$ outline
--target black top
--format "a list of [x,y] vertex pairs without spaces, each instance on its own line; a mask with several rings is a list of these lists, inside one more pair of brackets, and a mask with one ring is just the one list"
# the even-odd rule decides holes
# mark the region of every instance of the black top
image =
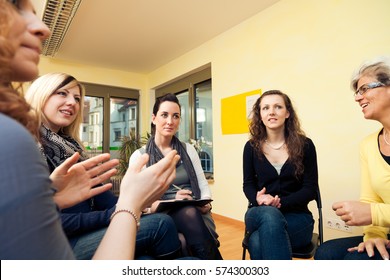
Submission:
[[295,167],[287,160],[281,168],[280,176],[277,171],[264,155],[259,159],[256,152],[253,148],[249,141],[245,144],[243,155],[243,189],[246,196],[252,206],[257,206],[256,193],[266,186],[266,193],[273,196],[278,195],[281,200],[281,206],[280,210],[283,212],[310,212],[307,207],[308,203],[316,197],[316,191],[318,187],[318,176],[317,159],[315,147],[311,139],[306,138],[304,150],[304,173],[297,178],[295,175]]

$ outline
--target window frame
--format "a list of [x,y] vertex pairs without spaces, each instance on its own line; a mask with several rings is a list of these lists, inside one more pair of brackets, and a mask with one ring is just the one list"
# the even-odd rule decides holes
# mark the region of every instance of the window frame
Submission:
[[104,85],[85,82],[80,82],[84,87],[87,96],[103,98],[103,140],[102,153],[110,153],[110,102],[111,98],[120,98],[133,99],[137,101],[136,120],[136,125],[139,131],[139,121],[140,95],[140,91],[136,89],[126,88],[121,87]]
[[195,90],[194,85],[195,85],[208,80],[211,80],[211,66],[207,64],[207,68],[203,69],[199,71],[177,79],[161,87],[155,89],[155,100],[160,97],[170,93],[174,94],[178,94],[188,90],[189,96],[189,106],[191,110],[189,115],[190,123],[190,138],[195,140],[196,132],[196,114],[195,110],[196,106],[195,101]]
[[[184,75],[162,86],[155,89],[155,100],[169,93],[177,95],[178,94],[188,91],[189,105],[189,119],[190,125],[189,129],[190,139],[196,139],[196,97],[195,86],[203,82],[210,80],[212,85],[211,68],[211,64],[208,64],[203,67],[197,71],[193,71],[187,75]],[[214,171],[212,172],[207,172],[209,175],[209,180],[213,180],[214,176]],[[188,139],[181,139],[184,141],[188,141]],[[212,158],[213,165],[214,167],[214,161]]]

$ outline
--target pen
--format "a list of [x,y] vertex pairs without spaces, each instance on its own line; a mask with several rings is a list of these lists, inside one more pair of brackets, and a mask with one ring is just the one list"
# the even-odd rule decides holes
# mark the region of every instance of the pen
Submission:
[[178,186],[174,184],[171,185],[178,190],[182,190],[183,189]]
[[[174,184],[171,184],[172,186],[178,190],[184,190],[178,186]],[[192,195],[192,191],[190,196],[194,199],[196,198],[194,197],[196,196]]]

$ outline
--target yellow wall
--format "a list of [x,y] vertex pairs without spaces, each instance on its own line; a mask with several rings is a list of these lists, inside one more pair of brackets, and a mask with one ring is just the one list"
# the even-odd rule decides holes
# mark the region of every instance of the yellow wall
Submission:
[[[324,218],[335,218],[331,206],[333,201],[359,198],[359,171],[358,144],[363,137],[380,127],[377,123],[365,120],[358,106],[354,103],[349,85],[349,81],[353,70],[364,60],[383,54],[389,55],[390,46],[389,17],[390,4],[389,0],[324,0],[320,1],[302,0],[282,0],[273,6],[168,64],[145,76],[104,69],[92,69],[73,64],[69,65],[46,60],[41,65],[42,72],[55,71],[66,71],[84,81],[142,89],[142,126],[147,129],[150,115],[150,90],[185,73],[209,63],[212,67],[213,99],[214,154],[215,182],[211,185],[214,201],[213,205],[215,213],[242,220],[246,209],[247,203],[242,191],[242,149],[248,138],[247,134],[231,135],[221,135],[221,98],[227,97],[259,88],[263,90],[280,89],[291,97],[299,115],[304,129],[309,137],[314,141],[317,149]],[[325,239],[350,235],[339,231],[325,229]],[[361,229],[355,228],[353,234],[359,234]]]

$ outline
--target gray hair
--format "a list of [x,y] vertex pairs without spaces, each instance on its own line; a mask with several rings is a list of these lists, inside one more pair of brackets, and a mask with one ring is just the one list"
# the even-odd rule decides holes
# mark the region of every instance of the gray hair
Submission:
[[381,56],[372,60],[364,62],[353,74],[351,79],[351,83],[350,85],[353,91],[357,91],[357,86],[359,79],[363,76],[371,76],[376,78],[377,80],[385,85],[390,85],[390,57],[385,56]]

